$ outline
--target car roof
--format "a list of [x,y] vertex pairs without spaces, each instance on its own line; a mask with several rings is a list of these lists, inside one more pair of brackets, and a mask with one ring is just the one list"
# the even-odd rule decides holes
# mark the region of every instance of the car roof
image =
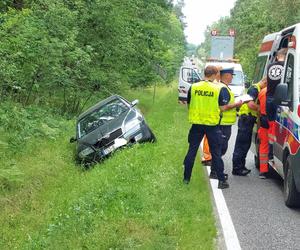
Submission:
[[93,106],[91,107],[87,110],[80,114],[77,119],[78,121],[82,119],[82,118],[98,109],[100,107],[113,100],[117,99],[121,99],[121,100],[126,102],[128,104],[130,103],[124,98],[118,95],[113,95],[99,102]]

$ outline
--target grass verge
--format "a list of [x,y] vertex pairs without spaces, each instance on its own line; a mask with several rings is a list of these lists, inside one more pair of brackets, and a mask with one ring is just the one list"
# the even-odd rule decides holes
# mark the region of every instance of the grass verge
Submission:
[[139,106],[145,114],[148,123],[158,139],[157,143],[138,145],[119,151],[102,163],[87,171],[73,164],[73,145],[68,144],[68,139],[73,135],[74,123],[66,120],[63,134],[55,140],[33,140],[22,153],[16,155],[14,163],[22,173],[22,180],[16,188],[2,192],[0,196],[0,249],[42,249],[123,249],[127,248],[156,249],[214,249],[216,232],[208,185],[198,158],[190,185],[182,185],[182,162],[187,150],[187,135],[189,127],[187,121],[186,108],[178,105],[175,88],[158,88],[154,104],[151,90],[140,90],[126,95],[131,100],[140,99]]

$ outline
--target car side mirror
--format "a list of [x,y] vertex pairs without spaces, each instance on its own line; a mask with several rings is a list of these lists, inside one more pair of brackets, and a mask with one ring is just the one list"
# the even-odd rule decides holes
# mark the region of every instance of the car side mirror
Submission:
[[74,137],[71,137],[70,139],[70,143],[73,143],[77,141],[78,140]]
[[139,102],[139,100],[135,99],[137,100],[132,101],[131,104],[132,107],[137,105]]
[[250,82],[245,82],[245,88],[249,88],[250,86]]
[[290,99],[289,101],[288,98],[288,87],[287,83],[281,83],[279,84],[278,84],[275,90],[274,97],[274,102],[278,105],[285,106],[289,106]]

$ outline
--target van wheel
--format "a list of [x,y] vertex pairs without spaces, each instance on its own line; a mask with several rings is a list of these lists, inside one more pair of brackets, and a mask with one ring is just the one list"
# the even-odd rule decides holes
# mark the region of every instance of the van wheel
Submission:
[[284,178],[284,198],[286,206],[291,207],[299,207],[300,205],[300,193],[297,191],[294,179],[294,175],[291,166],[291,158],[289,154],[284,164],[285,173]]

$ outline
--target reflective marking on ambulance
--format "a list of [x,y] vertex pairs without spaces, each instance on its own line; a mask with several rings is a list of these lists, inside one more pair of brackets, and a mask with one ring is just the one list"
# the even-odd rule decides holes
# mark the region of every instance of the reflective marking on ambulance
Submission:
[[297,154],[298,151],[300,147],[299,134],[299,126],[289,117],[287,115],[280,106],[281,111],[280,115],[277,115],[276,122],[276,129],[275,127],[276,133],[276,142],[282,146],[286,143],[289,145],[290,149],[290,153],[293,155]]

